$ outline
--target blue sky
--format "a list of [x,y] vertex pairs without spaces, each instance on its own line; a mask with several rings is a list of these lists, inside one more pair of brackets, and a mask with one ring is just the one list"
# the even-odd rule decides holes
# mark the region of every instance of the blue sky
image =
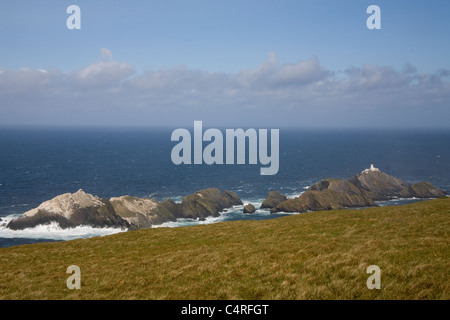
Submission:
[[[450,46],[450,1],[365,1],[361,0],[271,1],[252,0],[102,1],[73,0],[67,1],[15,1],[2,3],[0,14],[0,124],[32,124],[97,125],[101,118],[104,125],[180,125],[195,120],[207,120],[213,125],[243,125],[242,118],[253,119],[255,123],[280,126],[366,126],[363,119],[372,118],[379,126],[432,127],[448,127],[442,116],[449,116]],[[81,30],[67,30],[66,25],[66,7],[76,3],[81,9]],[[376,3],[381,9],[381,30],[366,29],[367,7]],[[401,122],[385,119],[386,112],[402,118]],[[240,117],[227,115],[226,111],[240,112]],[[280,111],[289,117],[279,118]]]

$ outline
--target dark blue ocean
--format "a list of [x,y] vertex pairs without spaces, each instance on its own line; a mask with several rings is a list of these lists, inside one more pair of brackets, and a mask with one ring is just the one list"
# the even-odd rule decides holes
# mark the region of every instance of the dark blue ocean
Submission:
[[[231,190],[237,193],[245,203],[251,202],[258,208],[270,190],[278,190],[290,197],[297,196],[313,183],[325,178],[347,178],[369,167],[371,163],[384,172],[410,182],[429,181],[441,189],[450,190],[450,130],[322,130],[280,129],[279,160],[280,165],[278,174],[271,176],[260,176],[261,165],[174,165],[171,160],[171,151],[176,143],[171,141],[171,133],[175,128],[162,129],[62,128],[1,128],[0,134],[0,226],[0,246],[4,247],[35,242],[65,240],[110,234],[120,230],[83,227],[70,230],[63,230],[54,225],[38,227],[21,231],[13,231],[3,227],[6,222],[62,193],[72,193],[80,189],[103,198],[125,195],[154,198],[160,200],[171,198],[180,202],[182,197],[201,189],[212,187]],[[253,215],[242,215],[242,207],[237,207],[223,213],[220,217],[199,221],[180,221],[163,225],[168,227],[244,219],[266,219],[279,217],[285,214],[272,215],[266,210],[259,210]],[[401,204],[412,200],[400,199],[380,205]]]

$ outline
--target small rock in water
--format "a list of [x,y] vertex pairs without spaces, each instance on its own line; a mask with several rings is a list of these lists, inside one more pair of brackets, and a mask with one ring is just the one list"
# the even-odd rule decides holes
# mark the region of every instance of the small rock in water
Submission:
[[252,214],[253,213],[256,211],[255,206],[250,203],[246,205],[245,204],[243,212],[246,213]]

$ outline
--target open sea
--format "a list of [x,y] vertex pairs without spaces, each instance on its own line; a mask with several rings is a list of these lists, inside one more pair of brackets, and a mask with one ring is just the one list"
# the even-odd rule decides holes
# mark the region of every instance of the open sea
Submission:
[[[8,221],[58,195],[80,189],[103,198],[125,195],[154,198],[160,201],[169,198],[179,201],[186,195],[205,188],[215,187],[236,192],[244,203],[252,202],[257,209],[270,191],[277,190],[291,198],[300,195],[309,186],[325,178],[347,178],[369,167],[371,163],[384,172],[410,182],[429,181],[439,188],[450,191],[450,130],[324,130],[280,129],[279,160],[280,165],[278,173],[272,176],[260,176],[261,164],[251,165],[174,165],[171,160],[171,150],[178,143],[170,141],[173,129],[51,128],[0,128],[0,220],[0,247],[4,247],[46,241],[57,241],[105,235],[124,231],[117,229],[82,227],[71,229],[62,229],[53,224],[19,231],[8,230],[5,226]],[[237,206],[224,212],[218,217],[200,221],[185,219],[164,224],[159,227],[174,227],[234,220],[253,219],[269,219],[287,215],[283,213],[272,214],[267,210],[258,210],[252,215],[242,214],[243,206]],[[384,202],[379,205],[396,205],[411,202],[418,199],[397,199]]]

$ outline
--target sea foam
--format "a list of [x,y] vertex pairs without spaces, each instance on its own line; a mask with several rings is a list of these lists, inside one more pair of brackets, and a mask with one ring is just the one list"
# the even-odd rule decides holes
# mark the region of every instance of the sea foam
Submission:
[[114,228],[96,228],[89,226],[79,226],[72,228],[61,228],[58,223],[54,222],[47,224],[21,230],[13,230],[6,227],[6,225],[13,219],[21,215],[14,214],[6,217],[2,217],[2,221],[0,223],[0,238],[10,238],[8,239],[17,238],[44,239],[53,240],[69,240],[81,238],[88,238],[96,236],[101,236],[113,234],[126,231],[126,229]]

